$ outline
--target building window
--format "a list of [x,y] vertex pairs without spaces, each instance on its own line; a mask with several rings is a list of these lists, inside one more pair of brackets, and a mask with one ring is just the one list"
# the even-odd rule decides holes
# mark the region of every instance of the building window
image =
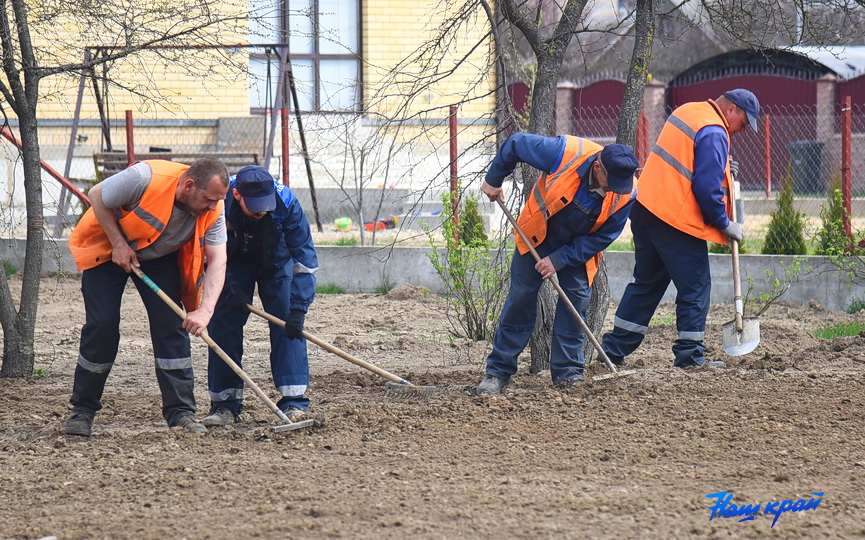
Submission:
[[279,48],[272,46],[286,42],[301,111],[343,112],[359,110],[361,98],[360,57],[361,53],[360,0],[249,0],[250,17],[249,30],[249,43],[262,46],[250,48],[250,109],[253,114],[259,114],[272,106],[279,78]]

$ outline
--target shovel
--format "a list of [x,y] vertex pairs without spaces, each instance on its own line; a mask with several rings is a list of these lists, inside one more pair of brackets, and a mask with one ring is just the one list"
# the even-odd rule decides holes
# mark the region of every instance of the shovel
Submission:
[[[590,341],[600,357],[604,362],[610,373],[595,376],[591,379],[597,381],[632,375],[636,373],[636,370],[618,371],[617,369],[603,350],[601,345],[572,303],[568,298],[559,283],[556,275],[554,273],[549,279],[560,297],[576,320],[586,336]],[[537,262],[540,262],[541,258],[513,216],[500,198],[495,200],[515,230],[521,237]]]
[[[200,336],[207,344],[253,391],[277,416],[284,424],[273,428],[274,432],[290,431],[315,425],[315,419],[309,419],[292,422],[243,370],[214,342],[205,329]],[[187,315],[186,311],[176,303],[154,282],[137,267],[131,266],[132,272],[139,278],[181,318],[186,319]]]
[[[738,241],[730,239],[732,255],[734,298],[735,319],[723,325],[722,329],[723,335],[723,346],[726,353],[730,356],[740,356],[752,352],[758,345],[760,341],[760,334],[759,321],[755,318],[745,319],[743,315],[744,309],[741,293]],[[736,213],[735,186],[731,189],[732,207],[732,220],[736,220]]]

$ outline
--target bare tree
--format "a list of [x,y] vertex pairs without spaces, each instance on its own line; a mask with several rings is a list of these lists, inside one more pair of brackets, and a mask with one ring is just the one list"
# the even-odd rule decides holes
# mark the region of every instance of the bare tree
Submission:
[[[182,51],[170,47],[185,44],[207,45],[218,43],[224,32],[236,36],[247,15],[238,12],[220,13],[205,0],[182,0],[175,2],[156,0],[134,1],[113,0],[72,2],[49,0],[36,4],[22,0],[0,0],[0,42],[3,76],[0,80],[0,90],[4,103],[0,104],[5,119],[11,111],[17,119],[21,144],[20,159],[24,180],[26,215],[26,245],[22,276],[22,289],[17,307],[5,273],[0,272],[0,325],[3,331],[3,358],[0,377],[20,377],[32,375],[35,358],[34,337],[43,255],[44,232],[40,150],[37,120],[37,106],[42,98],[40,83],[49,78],[77,76],[82,70],[95,72],[95,67],[124,59],[133,61],[142,50],[159,46],[167,48],[151,52],[169,62],[188,55]],[[152,84],[125,85],[119,80],[109,81],[143,98],[159,97]],[[85,45],[106,47],[103,54],[81,62]],[[196,66],[187,58],[190,71],[207,70],[206,66]],[[84,44],[83,39],[93,40]]]

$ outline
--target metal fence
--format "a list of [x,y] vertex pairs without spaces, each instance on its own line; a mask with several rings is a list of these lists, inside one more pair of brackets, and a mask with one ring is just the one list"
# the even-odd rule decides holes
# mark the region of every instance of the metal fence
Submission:
[[[739,163],[740,198],[744,209],[745,251],[761,252],[774,213],[778,212],[780,196],[787,182],[791,185],[794,211],[802,218],[804,242],[812,254],[817,248],[817,240],[825,224],[821,214],[826,214],[833,189],[840,189],[849,234],[855,236],[863,229],[865,202],[865,104],[841,104],[832,107],[802,106],[765,106],[758,121],[759,131],[747,130],[731,137],[731,158]],[[557,130],[589,138],[601,143],[609,143],[615,141],[618,122],[619,107],[575,107],[570,118],[557,118]],[[639,160],[643,164],[669,114],[670,110],[652,117],[641,116],[635,147]],[[622,239],[628,241],[629,230]]]
[[[456,131],[451,130],[446,117],[420,119],[412,125],[386,125],[358,115],[304,115],[302,135],[295,117],[284,132],[278,116],[274,125],[269,117],[222,118],[210,121],[160,122],[133,119],[133,130],[123,121],[113,121],[106,132],[97,122],[82,122],[71,139],[69,125],[40,126],[43,160],[84,191],[97,179],[98,157],[110,151],[126,152],[128,142],[136,156],[179,158],[193,154],[240,155],[267,166],[277,179],[285,178],[297,193],[315,230],[320,223],[323,233],[348,238],[341,229],[346,228],[363,243],[371,243],[370,232],[381,234],[383,244],[389,228],[412,228],[416,236],[423,222],[434,227],[441,223],[441,196],[453,183],[451,139],[456,138],[458,173],[462,188],[476,191],[495,150],[497,124],[490,119],[461,121]],[[821,108],[814,106],[764,106],[757,131],[733,135],[731,155],[739,164],[740,197],[744,205],[745,252],[760,252],[786,181],[791,183],[794,210],[802,216],[804,241],[814,253],[832,188],[841,187],[848,230],[855,237],[865,226],[865,104]],[[6,188],[0,211],[5,236],[20,235],[25,228],[21,164],[13,144],[1,144],[0,177],[5,177]],[[586,137],[603,144],[615,141],[619,107],[582,107],[556,119],[556,131]],[[66,234],[84,207],[48,173],[43,175],[43,195],[47,229],[59,236]],[[665,113],[641,118],[636,149],[642,164],[665,121]],[[483,205],[491,229],[499,227],[502,221],[491,206]],[[626,230],[621,242],[628,242],[630,232]]]

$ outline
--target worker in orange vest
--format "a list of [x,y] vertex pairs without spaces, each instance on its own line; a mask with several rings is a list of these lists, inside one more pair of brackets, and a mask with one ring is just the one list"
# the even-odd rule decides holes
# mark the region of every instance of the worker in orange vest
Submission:
[[731,135],[744,131],[748,125],[757,132],[756,120],[760,110],[759,101],[753,93],[743,88],[726,92],[716,100],[687,103],[677,108],[666,122],[640,176],[641,189],[630,216],[635,248],[635,265],[632,281],[626,288],[615,316],[613,330],[604,335],[602,347],[613,363],[622,366],[627,356],[635,351],[645,336],[650,321],[671,280],[676,288],[676,318],[678,335],[673,346],[674,366],[683,368],[697,366],[726,367],[723,361],[706,362],[703,340],[710,299],[711,281],[707,241],[726,244],[728,237],[741,242],[743,234],[741,225],[730,219],[732,182],[729,156]]
[[[194,433],[206,433],[206,427],[195,418],[194,382],[189,333],[199,335],[208,325],[223,286],[226,261],[226,230],[222,204],[228,189],[228,173],[223,163],[207,157],[189,165],[160,160],[139,162],[94,186],[89,193],[92,204],[70,236],[69,246],[82,277],[81,287],[85,305],[86,321],[82,331],[70,405],[72,409],[64,427],[66,435],[90,436],[95,415],[102,407],[101,399],[106,382],[118,351],[121,300],[132,266],[139,268],[173,300],[183,305],[188,315],[184,321],[141,280],[133,279],[148,315],[157,379],[162,395],[162,413],[169,427],[179,427]],[[208,267],[203,280],[205,256]]]
[[[562,135],[553,138],[517,132],[506,140],[490,166],[481,190],[493,201],[502,198],[502,181],[512,173],[518,163],[526,163],[543,172],[520,214],[518,223],[542,259],[537,263],[521,238],[516,236],[517,249],[511,264],[511,283],[493,342],[493,349],[487,360],[486,374],[476,389],[477,394],[499,394],[517,371],[519,355],[528,343],[535,325],[537,293],[544,280],[556,274],[563,290],[580,315],[584,317],[601,252],[619,236],[625,226],[636,192],[633,176],[638,164],[632,149],[619,143],[604,146],[583,138]],[[583,382],[584,361],[582,351],[585,335],[561,299],[557,303],[550,360],[552,382],[563,387]]]

